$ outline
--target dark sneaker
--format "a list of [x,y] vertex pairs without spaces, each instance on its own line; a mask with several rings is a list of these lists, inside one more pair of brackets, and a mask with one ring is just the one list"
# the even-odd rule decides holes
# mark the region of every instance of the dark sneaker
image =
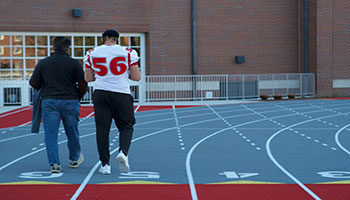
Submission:
[[75,161],[73,160],[70,161],[69,167],[72,168],[76,168],[84,161],[84,157],[83,154],[80,154],[80,155],[79,159]]
[[51,173],[61,173],[62,171],[62,169],[60,165],[58,164],[55,164],[51,165]]

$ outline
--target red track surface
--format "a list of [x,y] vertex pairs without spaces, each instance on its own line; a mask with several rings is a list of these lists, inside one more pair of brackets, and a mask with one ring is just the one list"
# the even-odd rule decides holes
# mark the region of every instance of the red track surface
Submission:
[[[32,106],[28,107],[21,108],[3,113],[0,114],[0,128],[6,128],[19,126],[25,123],[31,123],[32,117]],[[172,106],[141,106],[138,110],[138,112],[143,111],[157,110],[164,109],[172,109]],[[91,106],[81,106],[80,109],[80,118],[83,118],[87,116],[93,112],[93,107]],[[194,107],[196,106],[176,106],[176,108]]]
[[[231,199],[244,200],[297,200],[314,199],[310,195],[303,190],[296,184],[204,184],[196,185],[198,199],[203,200],[227,200]],[[191,193],[188,185],[182,184],[161,185],[129,184],[121,185],[109,184],[89,184],[83,191],[78,198],[78,200],[88,200],[92,199],[107,200],[117,199],[130,200],[156,200],[160,199],[175,200],[184,200],[191,199]],[[64,184],[40,185],[0,185],[1,200],[34,200],[64,200],[69,199],[73,196],[79,185]],[[350,195],[348,192],[349,186],[345,184],[307,184],[306,186],[322,199],[327,200],[331,200],[350,199]]]

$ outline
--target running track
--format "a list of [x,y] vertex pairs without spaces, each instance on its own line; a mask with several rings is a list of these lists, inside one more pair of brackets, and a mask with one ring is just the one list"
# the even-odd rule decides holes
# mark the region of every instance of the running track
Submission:
[[350,177],[350,100],[298,100],[294,101],[277,101],[243,104],[188,106],[135,106],[137,123],[130,154],[131,174],[120,174],[114,159],[118,146],[118,137],[114,124],[110,138],[112,175],[106,176],[97,173],[99,165],[96,149],[93,113],[91,107],[82,107],[80,126],[82,150],[85,156],[85,162],[77,169],[68,169],[66,139],[63,129],[60,130],[59,143],[63,172],[55,177],[48,172],[43,134],[30,134],[31,107],[26,107],[0,114],[0,194],[2,199],[155,199],[350,199],[349,189]]

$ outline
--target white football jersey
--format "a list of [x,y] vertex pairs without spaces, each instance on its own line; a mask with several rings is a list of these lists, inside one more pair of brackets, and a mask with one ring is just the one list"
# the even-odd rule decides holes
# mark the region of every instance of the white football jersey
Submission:
[[136,51],[119,45],[102,45],[88,51],[84,59],[85,68],[90,68],[94,70],[95,74],[95,82],[94,89],[104,90],[109,91],[130,94],[129,69],[133,64],[137,64],[139,58]]

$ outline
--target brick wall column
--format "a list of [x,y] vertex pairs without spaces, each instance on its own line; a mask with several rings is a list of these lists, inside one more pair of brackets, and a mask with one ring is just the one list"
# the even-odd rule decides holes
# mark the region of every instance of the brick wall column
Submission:
[[316,24],[317,22],[316,29],[316,62],[317,67],[316,74],[317,96],[331,96],[333,88],[333,56],[334,58],[333,51],[333,0],[321,0],[323,1],[315,0],[311,0],[317,2],[312,5],[316,5]]

